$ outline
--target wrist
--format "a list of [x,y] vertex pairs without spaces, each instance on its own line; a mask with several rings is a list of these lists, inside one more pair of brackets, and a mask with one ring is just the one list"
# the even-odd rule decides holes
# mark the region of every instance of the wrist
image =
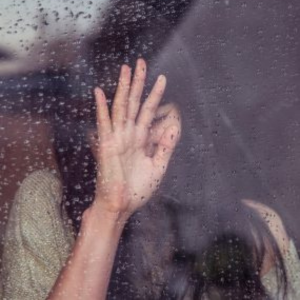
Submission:
[[126,216],[126,214],[120,212],[110,211],[95,201],[83,214],[82,220],[82,224],[81,229],[95,232],[96,233],[100,231],[103,233],[103,228],[107,232],[115,232],[117,233],[122,231],[127,220],[129,216]]

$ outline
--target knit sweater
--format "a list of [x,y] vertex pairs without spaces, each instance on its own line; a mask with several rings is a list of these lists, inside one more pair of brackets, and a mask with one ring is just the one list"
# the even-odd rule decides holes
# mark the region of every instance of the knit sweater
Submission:
[[[59,180],[50,171],[42,170],[33,173],[24,180],[17,193],[13,203],[8,221],[4,243],[4,249],[2,263],[3,299],[18,300],[46,299],[70,253],[74,242],[74,235],[71,227],[61,209],[61,186]],[[284,259],[289,284],[287,300],[293,300],[300,299],[300,265],[298,255],[293,242],[291,241],[289,250]],[[271,269],[262,279],[263,284],[273,300],[283,298],[277,295],[277,286],[276,273],[275,269]]]
[[30,300],[46,299],[60,272],[70,252],[74,240],[71,229],[67,224],[65,216],[62,216],[60,207],[61,197],[60,181],[51,173],[46,171],[37,171],[26,178],[21,185],[17,193],[12,206],[5,234],[2,271],[3,291],[3,298],[11,300],[14,299]]

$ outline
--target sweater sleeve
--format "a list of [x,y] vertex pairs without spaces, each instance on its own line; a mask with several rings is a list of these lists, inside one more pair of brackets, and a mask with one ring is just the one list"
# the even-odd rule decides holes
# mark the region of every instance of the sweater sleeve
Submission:
[[26,178],[20,187],[13,202],[8,222],[4,241],[3,266],[3,299],[21,299],[25,300],[34,299],[45,299],[53,286],[69,254],[72,242],[70,229],[64,223],[60,207],[61,195],[60,183],[54,175],[47,171],[37,171]]

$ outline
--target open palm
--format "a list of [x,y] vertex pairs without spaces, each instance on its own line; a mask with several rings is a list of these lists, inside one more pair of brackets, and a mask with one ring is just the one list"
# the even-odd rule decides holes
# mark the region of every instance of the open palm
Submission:
[[180,135],[180,123],[161,126],[156,126],[159,137],[156,142],[155,149],[151,155],[147,151],[149,144],[153,122],[166,86],[166,79],[163,75],[159,76],[147,100],[141,106],[140,102],[146,77],[146,66],[145,61],[139,58],[132,81],[130,68],[126,65],[122,66],[117,90],[112,109],[112,114],[110,118],[105,96],[102,90],[97,88],[95,92],[97,104],[97,116],[98,144],[96,156],[98,165],[98,172],[96,196],[96,201],[106,209],[110,211],[130,214],[143,205],[157,189],[167,168],[169,161]]

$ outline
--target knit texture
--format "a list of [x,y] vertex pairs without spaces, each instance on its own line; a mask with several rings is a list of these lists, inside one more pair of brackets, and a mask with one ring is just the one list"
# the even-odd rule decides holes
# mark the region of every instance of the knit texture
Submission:
[[62,216],[60,207],[61,203],[61,188],[59,180],[50,172],[44,170],[35,172],[26,178],[20,187],[17,193],[12,206],[8,222],[4,241],[3,264],[2,268],[3,288],[3,299],[15,299],[30,300],[46,299],[58,276],[70,252],[74,240],[71,227],[67,225],[66,218]]

